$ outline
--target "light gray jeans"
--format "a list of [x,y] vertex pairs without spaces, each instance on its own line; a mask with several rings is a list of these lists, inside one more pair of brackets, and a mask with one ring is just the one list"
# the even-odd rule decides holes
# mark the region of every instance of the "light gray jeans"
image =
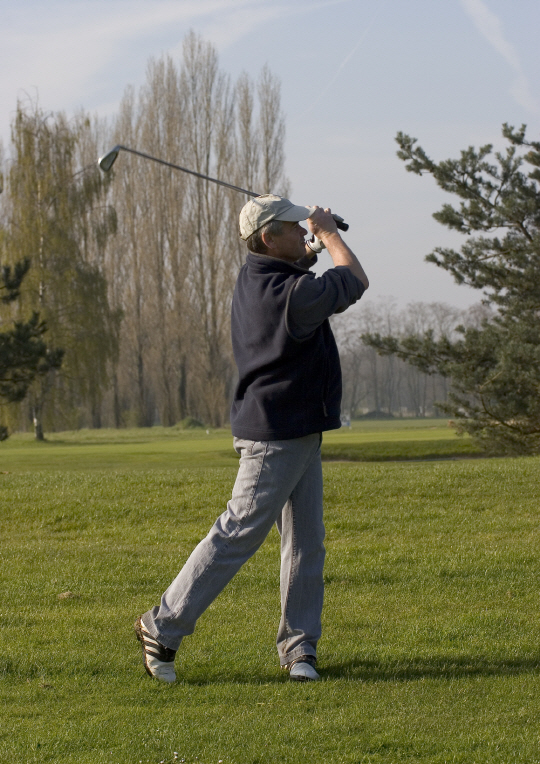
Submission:
[[323,600],[324,531],[322,501],[321,435],[317,433],[300,438],[277,441],[260,442],[234,438],[234,447],[240,455],[239,471],[227,509],[216,521],[209,533],[197,546],[175,579],[162,596],[161,604],[143,615],[142,620],[149,632],[162,644],[177,651],[183,637],[193,633],[197,620],[243,565],[259,549],[275,522],[281,536],[281,564],[280,581],[282,613],[277,636],[277,645],[281,666],[304,654],[316,656],[317,643],[321,633],[321,615]]

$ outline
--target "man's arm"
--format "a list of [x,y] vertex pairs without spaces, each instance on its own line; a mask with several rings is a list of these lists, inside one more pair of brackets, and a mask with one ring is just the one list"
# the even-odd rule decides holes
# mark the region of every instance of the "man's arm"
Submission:
[[347,266],[351,271],[361,282],[366,290],[369,285],[369,281],[357,257],[343,240],[340,235],[337,228],[336,223],[332,217],[330,209],[324,209],[316,207],[314,213],[306,220],[310,231],[324,243],[333,261],[334,266]]

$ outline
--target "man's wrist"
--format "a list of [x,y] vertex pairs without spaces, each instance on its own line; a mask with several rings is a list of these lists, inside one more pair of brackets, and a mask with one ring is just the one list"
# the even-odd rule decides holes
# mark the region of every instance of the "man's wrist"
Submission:
[[339,242],[343,241],[341,236],[338,231],[332,231],[328,232],[321,232],[318,236],[328,249],[328,243],[332,244],[332,241]]

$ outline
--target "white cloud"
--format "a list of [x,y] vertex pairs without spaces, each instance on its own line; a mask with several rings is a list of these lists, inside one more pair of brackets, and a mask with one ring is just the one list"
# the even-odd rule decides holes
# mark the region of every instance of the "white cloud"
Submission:
[[[57,0],[43,3],[38,0],[17,4],[0,0],[2,11],[2,24],[0,28],[0,91],[3,105],[0,109],[0,134],[6,142],[17,98],[40,96],[40,100],[50,110],[71,110],[81,105],[105,113],[110,112],[110,104],[120,97],[128,77],[142,76],[148,55],[167,51],[174,55],[180,54],[185,33],[193,26],[222,51],[261,25],[273,19],[310,12],[315,9],[345,3],[351,0],[227,0]],[[157,50],[155,40],[161,41]]]
[[[292,16],[304,14],[322,8],[343,4],[352,0],[319,0],[315,2],[311,0],[295,0],[295,2],[284,0],[280,3],[273,0],[248,0],[236,4],[232,3],[230,8],[219,19],[214,15],[207,14],[207,24],[203,19],[200,27],[204,36],[212,41],[219,50],[232,46],[259,26],[275,19],[285,19]],[[180,53],[180,46],[171,53]]]
[[483,0],[461,0],[462,5],[467,13],[472,19],[478,30],[516,73],[516,79],[511,89],[512,95],[518,104],[528,111],[535,113],[540,113],[540,106],[531,92],[527,78],[523,70],[518,56],[513,46],[505,38],[503,26],[499,18],[491,11]]

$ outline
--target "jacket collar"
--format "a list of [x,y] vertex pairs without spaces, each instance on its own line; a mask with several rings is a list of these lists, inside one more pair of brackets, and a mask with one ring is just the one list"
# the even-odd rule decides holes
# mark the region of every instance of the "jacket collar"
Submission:
[[289,273],[306,273],[310,272],[308,267],[303,267],[294,263],[290,263],[278,258],[248,252],[246,263],[248,266],[252,267],[261,272],[275,271]]

